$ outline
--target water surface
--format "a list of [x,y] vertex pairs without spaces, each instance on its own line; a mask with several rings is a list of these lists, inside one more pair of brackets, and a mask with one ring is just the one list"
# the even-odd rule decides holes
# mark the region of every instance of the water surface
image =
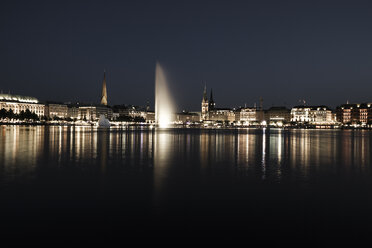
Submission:
[[133,128],[108,130],[84,127],[0,126],[0,216],[7,235],[14,236],[80,237],[84,236],[157,237],[210,237],[228,239],[232,237],[257,238],[265,240],[282,239],[293,241],[300,239],[319,240],[324,238],[348,236],[355,237],[371,232],[372,208],[372,167],[371,158],[372,132],[360,130],[307,130],[259,129],[216,130],[204,129],[170,129],[162,130]]

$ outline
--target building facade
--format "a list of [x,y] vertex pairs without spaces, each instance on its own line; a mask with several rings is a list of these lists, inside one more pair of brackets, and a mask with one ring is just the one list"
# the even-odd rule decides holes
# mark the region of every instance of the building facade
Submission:
[[39,103],[38,99],[33,97],[16,95],[10,94],[0,94],[0,109],[4,109],[8,111],[12,110],[14,114],[19,114],[23,111],[29,110],[31,112],[36,114],[39,118],[44,117],[45,113],[45,105],[40,103]]
[[272,107],[269,109],[265,111],[265,118],[266,122],[270,125],[285,124],[290,122],[291,120],[291,110],[283,106],[280,106],[276,107]]
[[184,124],[188,123],[192,123],[199,122],[200,118],[200,114],[195,112],[181,112],[183,113],[178,113],[176,116],[176,122]]
[[334,124],[335,122],[336,121],[332,112],[332,110],[325,106],[316,106],[311,109],[311,114],[313,117],[312,125],[313,124]]
[[232,109],[226,108],[216,108],[213,110],[208,112],[208,120],[218,122],[228,122],[230,123],[235,121],[235,113]]
[[207,89],[205,85],[204,89],[202,101],[201,106],[201,116],[200,120],[203,121],[208,120],[209,116],[208,117],[209,109],[209,104],[207,96]]
[[236,111],[236,121],[240,122],[243,125],[251,125],[255,122],[257,121],[256,114],[257,113],[256,108],[251,107],[253,108],[245,107],[247,108],[241,108],[237,110]]
[[72,119],[79,119],[80,113],[79,115],[80,111],[79,110],[79,106],[74,105],[70,105],[69,107],[68,105],[67,116],[68,117]]
[[96,121],[101,117],[99,116],[104,115],[107,119],[111,120],[112,118],[112,109],[105,106],[80,106],[79,109],[79,119],[81,120],[92,121]]
[[47,103],[45,106],[45,115],[50,118],[57,118],[64,119],[68,117],[68,109],[67,105],[63,104],[51,103]]
[[291,109],[291,122],[306,123],[313,121],[313,119],[311,115],[311,108],[307,106],[296,106]]
[[338,122],[345,124],[371,124],[372,122],[372,104],[370,103],[362,103],[358,104],[344,104],[336,108],[336,117]]
[[335,124],[336,121],[333,112],[332,114],[332,110],[327,107],[328,106],[296,106],[291,109],[291,122],[312,124],[317,124],[321,125],[328,124]]

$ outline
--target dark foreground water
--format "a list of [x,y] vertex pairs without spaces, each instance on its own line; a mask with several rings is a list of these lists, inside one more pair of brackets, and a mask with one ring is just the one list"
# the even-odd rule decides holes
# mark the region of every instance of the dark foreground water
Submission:
[[178,236],[178,243],[193,242],[197,236],[206,242],[232,242],[238,239],[249,243],[253,240],[261,242],[307,242],[341,241],[345,238],[357,240],[372,235],[372,132],[347,130],[288,130],[272,129],[210,130],[188,129],[159,130],[143,129],[113,129],[109,130],[77,127],[40,127],[0,126],[0,199],[1,237],[27,240],[32,239],[60,241],[69,238],[87,239],[94,241],[99,239],[144,242],[167,241]]

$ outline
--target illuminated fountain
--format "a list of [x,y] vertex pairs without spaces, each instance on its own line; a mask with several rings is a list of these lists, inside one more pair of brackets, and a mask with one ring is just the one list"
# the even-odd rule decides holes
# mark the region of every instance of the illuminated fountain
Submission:
[[174,103],[171,96],[169,91],[166,77],[163,69],[157,61],[156,65],[155,78],[155,121],[158,126],[162,128],[167,127],[172,123],[174,112]]

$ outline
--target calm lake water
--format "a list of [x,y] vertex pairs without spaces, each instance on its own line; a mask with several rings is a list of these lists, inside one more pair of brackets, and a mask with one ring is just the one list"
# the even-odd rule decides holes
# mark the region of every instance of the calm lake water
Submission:
[[177,129],[161,130],[134,128],[109,130],[84,127],[0,126],[0,219],[4,237],[118,237],[144,240],[148,237],[162,239],[170,236],[188,238],[197,237],[227,240],[235,237],[248,240],[254,237],[262,240],[317,241],[345,236],[357,238],[372,232],[372,132],[360,130],[311,130],[257,129],[224,130],[194,129]]

